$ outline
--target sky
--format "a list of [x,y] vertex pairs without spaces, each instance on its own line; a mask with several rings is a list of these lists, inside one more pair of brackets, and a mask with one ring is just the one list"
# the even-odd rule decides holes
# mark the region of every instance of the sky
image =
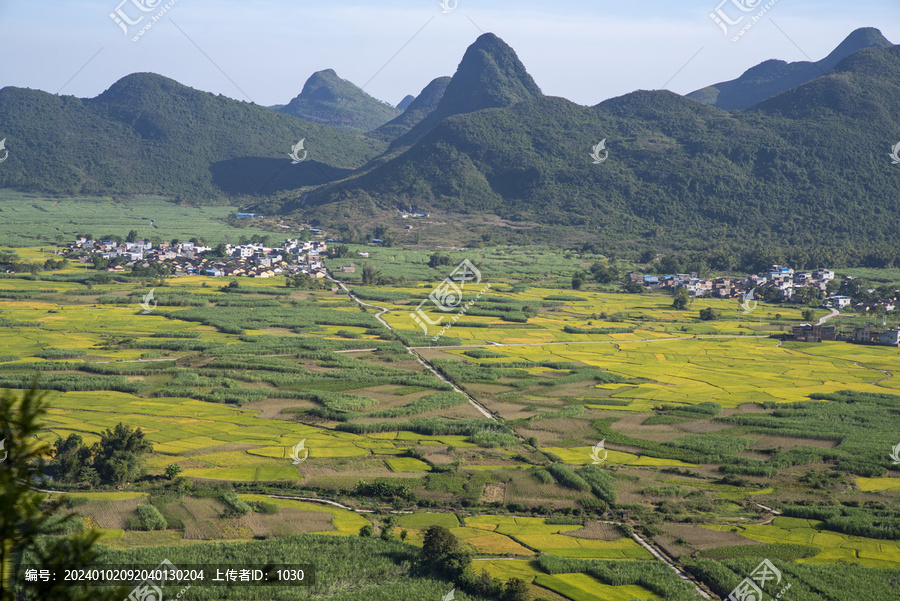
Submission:
[[[878,27],[889,40],[900,44],[900,4],[895,0],[682,0],[676,1],[551,0],[442,0],[354,0],[40,0],[0,0],[0,87],[17,86],[82,97],[95,97],[127,74],[152,71],[198,89],[264,105],[285,104],[302,90],[303,83],[315,71],[331,68],[376,98],[396,105],[407,94],[415,95],[435,77],[453,74],[466,49],[482,32],[493,32],[513,47],[543,92],[589,106],[639,89],[666,89],[682,94],[734,77],[766,59],[821,60],[857,27]],[[740,28],[751,26],[733,42]]]

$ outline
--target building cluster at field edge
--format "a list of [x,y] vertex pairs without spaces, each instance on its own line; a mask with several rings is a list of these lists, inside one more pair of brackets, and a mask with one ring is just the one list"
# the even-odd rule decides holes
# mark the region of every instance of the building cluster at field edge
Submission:
[[190,242],[181,242],[174,244],[163,242],[156,245],[148,241],[120,242],[109,240],[96,241],[85,238],[80,238],[68,245],[62,253],[76,261],[87,263],[100,259],[112,262],[106,269],[112,272],[122,272],[128,267],[165,266],[173,275],[204,275],[216,277],[258,277],[262,278],[303,273],[311,277],[323,278],[327,276],[323,259],[327,249],[327,241],[301,241],[297,239],[288,239],[278,248],[267,247],[260,243],[250,243],[238,245],[225,244],[218,247],[214,254],[213,248]]
[[756,298],[762,298],[767,290],[777,291],[784,299],[793,299],[798,289],[812,288],[822,294],[826,292],[828,283],[836,278],[834,272],[828,269],[821,269],[814,272],[795,272],[792,268],[773,264],[767,273],[751,275],[747,278],[729,278],[723,277],[711,279],[700,278],[696,273],[657,276],[643,275],[633,272],[628,276],[634,281],[639,281],[650,290],[686,288],[691,296],[696,297],[710,296],[720,298],[736,298],[748,295],[752,291],[756,291]]

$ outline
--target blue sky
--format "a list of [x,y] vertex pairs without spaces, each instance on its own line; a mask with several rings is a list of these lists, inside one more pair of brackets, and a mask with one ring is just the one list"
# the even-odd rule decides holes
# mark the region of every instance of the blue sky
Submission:
[[[453,74],[465,50],[482,31],[496,33],[514,48],[545,94],[562,96],[586,106],[639,89],[669,89],[680,94],[736,76],[769,57],[791,61],[823,58],[855,28],[874,25],[895,43],[900,42],[900,4],[896,0],[838,1],[779,0],[735,43],[708,16],[719,7],[732,21],[745,16],[738,29],[769,0],[693,0],[667,1],[570,0],[536,1],[457,0],[455,9],[445,15],[438,0],[326,0],[124,0],[0,0],[0,38],[4,54],[0,67],[0,87],[12,85],[93,98],[122,77],[133,72],[156,72],[195,88],[266,105],[289,102],[312,72],[330,67],[377,98],[396,104],[407,94],[416,94],[434,77]],[[175,4],[135,43],[130,38],[169,1]],[[125,34],[109,15],[117,9],[132,21],[146,17]],[[732,2],[756,8],[743,14]],[[132,2],[156,9],[142,13]]]

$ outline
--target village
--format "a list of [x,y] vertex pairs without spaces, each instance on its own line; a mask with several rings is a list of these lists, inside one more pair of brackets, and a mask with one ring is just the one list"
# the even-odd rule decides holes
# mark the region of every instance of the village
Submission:
[[258,241],[238,245],[222,244],[214,248],[203,245],[197,241],[181,242],[163,242],[156,244],[142,240],[120,242],[113,240],[98,241],[81,237],[67,245],[61,253],[71,260],[87,264],[91,263],[110,272],[123,272],[128,268],[154,268],[161,273],[177,275],[203,275],[215,277],[249,277],[264,278],[302,274],[317,278],[325,278],[327,274],[324,263],[324,256],[327,251],[327,240],[301,241],[297,239],[288,239],[278,248],[268,247]]
[[820,269],[814,272],[795,272],[792,268],[779,265],[772,265],[768,272],[743,278],[730,278],[722,277],[711,279],[699,278],[697,273],[657,276],[634,273],[629,274],[630,280],[642,282],[645,287],[651,290],[662,289],[674,290],[682,287],[686,288],[692,297],[738,298],[743,297],[753,292],[758,299],[773,293],[789,300],[808,296],[800,292],[812,291],[817,297],[825,295],[828,290],[828,284],[836,278],[834,272],[828,269]]
[[[726,278],[702,279],[695,273],[658,276],[629,273],[629,280],[641,283],[650,290],[664,289],[674,291],[679,288],[686,288],[691,297],[739,298],[745,301],[762,300],[781,302],[791,302],[810,305],[819,304],[823,307],[838,311],[849,307],[859,314],[883,314],[896,310],[898,303],[897,297],[875,300],[854,300],[851,296],[834,294],[839,288],[834,272],[828,269],[821,269],[811,272],[796,272],[793,268],[780,265],[772,265],[767,272],[743,278]],[[802,342],[820,342],[828,340],[841,340],[852,343],[900,347],[900,328],[878,331],[868,326],[853,329],[852,335],[846,336],[837,333],[835,326],[806,323],[793,326],[789,339]],[[853,282],[852,276],[844,279]]]

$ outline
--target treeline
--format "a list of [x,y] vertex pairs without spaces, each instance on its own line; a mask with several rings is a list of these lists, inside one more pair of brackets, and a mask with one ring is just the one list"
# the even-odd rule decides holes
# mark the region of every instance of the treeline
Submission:
[[826,529],[850,535],[871,538],[893,540],[900,540],[900,510],[881,510],[877,509],[843,506],[799,505],[789,505],[782,510],[783,515],[797,518],[818,520],[823,522]]
[[59,438],[54,445],[55,452],[47,467],[47,473],[57,481],[64,483],[80,483],[87,486],[110,484],[118,485],[134,481],[144,474],[144,455],[153,451],[152,444],[146,439],[140,428],[134,429],[120,422],[113,430],[108,429],[100,433],[100,441],[88,447],[80,435],[72,433],[65,439]]

